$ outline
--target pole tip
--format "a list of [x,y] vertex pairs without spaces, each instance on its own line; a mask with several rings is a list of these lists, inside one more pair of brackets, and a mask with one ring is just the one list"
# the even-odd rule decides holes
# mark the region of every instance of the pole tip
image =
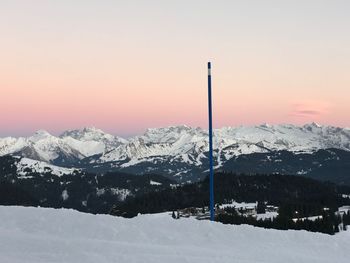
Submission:
[[208,62],[208,67],[210,70],[211,66],[211,62]]

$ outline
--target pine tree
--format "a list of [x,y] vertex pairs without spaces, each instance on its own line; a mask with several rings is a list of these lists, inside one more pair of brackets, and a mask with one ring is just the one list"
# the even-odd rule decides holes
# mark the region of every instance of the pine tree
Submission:
[[266,211],[266,206],[264,202],[260,202],[260,200],[257,204],[257,213],[260,214],[264,214]]
[[339,232],[339,228],[338,225],[335,225],[334,228],[334,233],[338,233]]

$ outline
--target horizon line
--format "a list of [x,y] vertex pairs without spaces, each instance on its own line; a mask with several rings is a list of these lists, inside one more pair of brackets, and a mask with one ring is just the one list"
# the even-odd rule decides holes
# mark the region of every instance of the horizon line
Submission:
[[[153,127],[146,128],[142,132],[138,132],[120,135],[117,133],[105,131],[105,130],[93,125],[89,126],[83,126],[75,128],[64,129],[60,131],[53,132],[48,129],[39,128],[29,133],[24,133],[16,135],[0,135],[0,139],[9,137],[18,138],[22,137],[26,138],[34,135],[40,132],[45,132],[51,135],[56,136],[61,136],[64,132],[73,131],[81,131],[85,129],[94,129],[102,131],[104,133],[123,138],[129,138],[140,135],[145,133],[149,130],[156,129],[161,129],[182,127],[186,127],[194,129],[200,129],[206,131],[207,129],[200,126],[195,126],[184,124],[175,124],[173,125],[169,125]],[[350,129],[350,127],[346,126],[342,126],[326,124],[322,124],[312,121],[314,122],[306,122],[302,124],[288,123],[282,123],[270,124],[265,122],[258,124],[249,124],[243,125],[245,124],[222,126],[217,128],[213,128],[213,130],[219,130],[227,128],[253,127],[265,126],[266,127],[289,125],[297,127],[303,127],[307,125],[314,125],[320,127],[331,127],[345,129]]]

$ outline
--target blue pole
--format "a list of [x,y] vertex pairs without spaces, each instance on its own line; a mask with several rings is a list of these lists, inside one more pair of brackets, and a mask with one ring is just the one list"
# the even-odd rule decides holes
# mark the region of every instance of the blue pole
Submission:
[[214,204],[214,181],[213,160],[213,150],[212,129],[212,102],[211,81],[211,62],[208,62],[208,102],[209,122],[209,157],[210,175],[209,179],[210,189],[210,221],[214,221],[215,217]]

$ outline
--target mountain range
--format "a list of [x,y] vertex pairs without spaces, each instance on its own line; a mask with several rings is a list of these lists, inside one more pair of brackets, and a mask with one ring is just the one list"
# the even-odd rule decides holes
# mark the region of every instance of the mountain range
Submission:
[[[207,172],[208,140],[208,132],[200,128],[194,128],[183,125],[161,128],[147,129],[144,134],[125,139],[118,136],[108,134],[97,128],[85,128],[77,130],[68,130],[57,136],[52,135],[45,131],[41,130],[28,137],[8,137],[0,139],[0,156],[9,155],[24,157],[35,161],[26,161],[25,168],[34,170],[47,165],[85,170],[91,172],[103,173],[109,171],[121,171],[135,174],[156,173],[171,177],[180,182],[194,181],[203,178]],[[280,125],[271,125],[265,124],[254,126],[227,127],[214,130],[214,150],[215,168],[219,169],[243,172],[267,172],[297,174],[303,175],[312,174],[315,169],[319,171],[328,159],[336,169],[343,177],[343,171],[350,162],[350,129],[330,126],[322,126],[314,123],[301,126],[288,124]],[[256,170],[260,166],[263,170]],[[257,166],[257,155],[259,160]]]

